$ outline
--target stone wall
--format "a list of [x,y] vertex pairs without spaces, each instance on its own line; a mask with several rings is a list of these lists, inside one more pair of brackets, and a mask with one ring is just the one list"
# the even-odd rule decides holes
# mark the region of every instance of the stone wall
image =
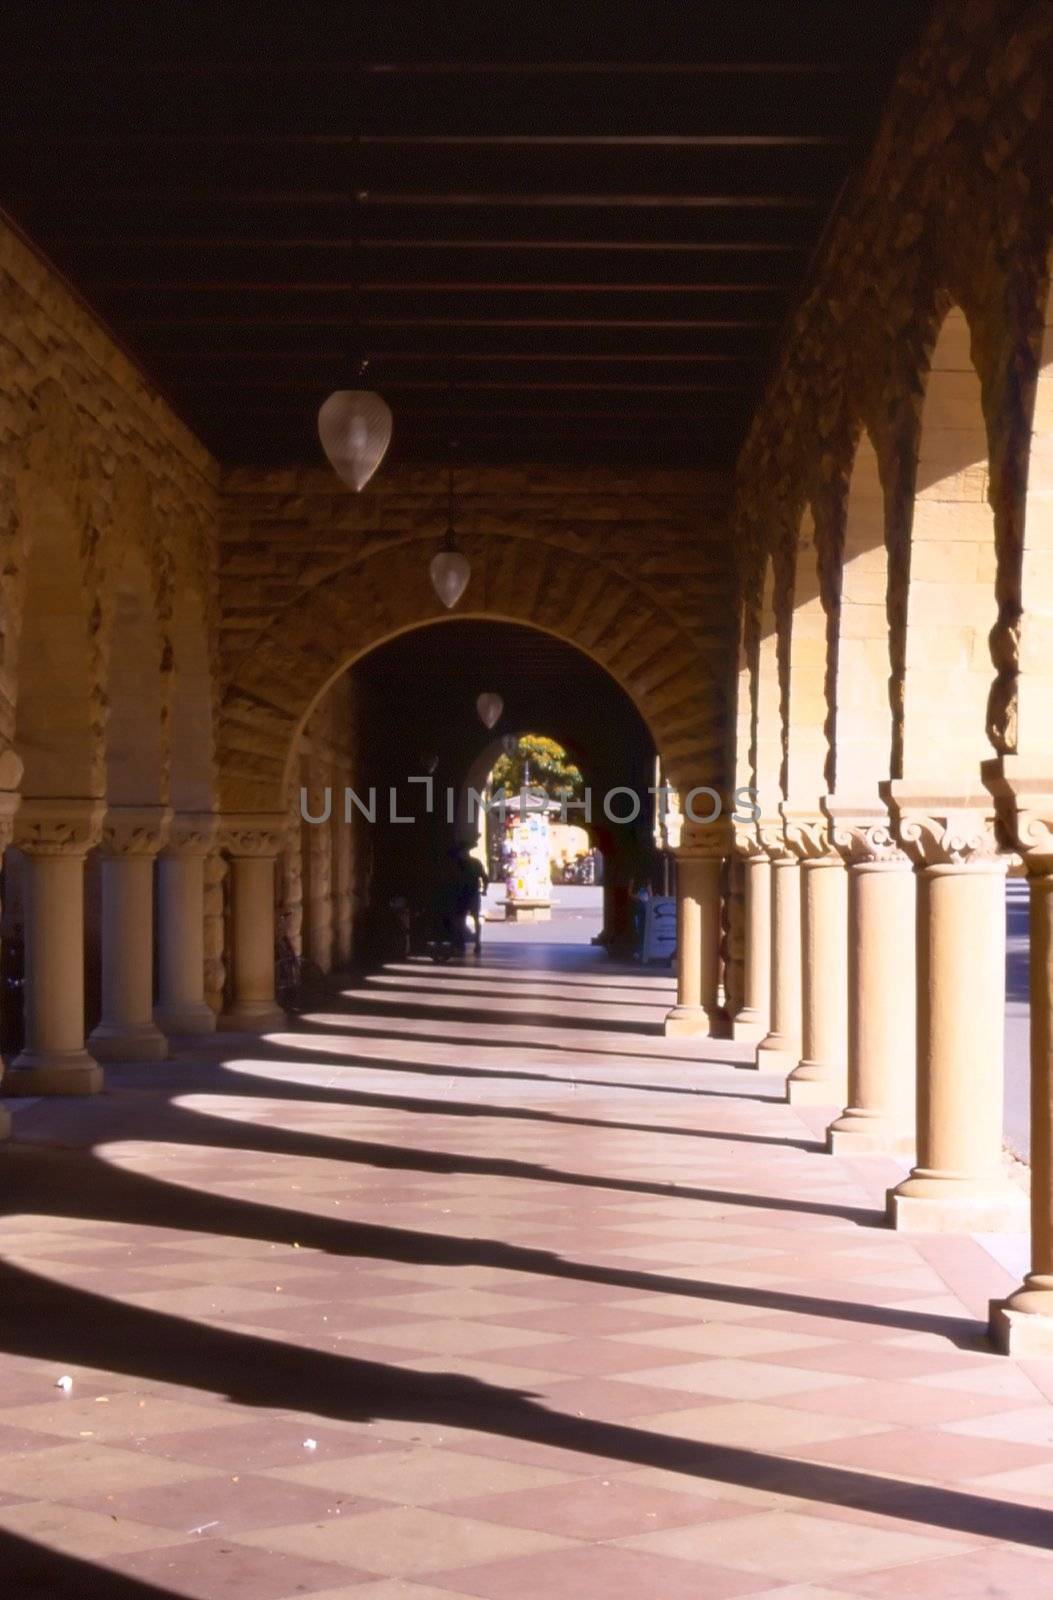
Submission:
[[[1050,597],[1023,594],[1022,580],[1029,442],[1047,299],[1053,183],[1053,6],[1017,0],[939,0],[925,37],[901,71],[868,162],[829,229],[805,296],[785,332],[781,353],[740,457],[732,517],[752,660],[756,663],[765,564],[775,562],[780,632],[790,638],[795,545],[806,506],[814,515],[820,562],[818,582],[835,635],[846,502],[858,442],[865,429],[877,453],[885,501],[885,538],[888,546],[894,767],[902,757],[910,539],[923,404],[932,351],[951,307],[961,309],[971,337],[971,361],[979,378],[989,451],[988,496],[997,561],[991,608],[992,687],[987,714],[987,739],[999,751],[1022,747],[1018,717],[1020,646],[1028,606],[1041,611]],[[781,648],[785,715],[789,648]]]
[[[215,462],[66,284],[0,219],[0,656],[0,741],[35,746],[43,736],[56,741],[63,733],[61,705],[83,690],[90,720],[90,748],[84,761],[70,759],[65,781],[97,795],[105,794],[105,729],[114,702],[107,680],[123,572],[134,567],[149,574],[137,599],[151,613],[158,637],[157,661],[143,662],[143,671],[157,670],[165,735],[165,783],[171,778],[172,753],[167,736],[179,687],[183,652],[204,650],[215,685],[217,602],[215,544],[218,472]],[[31,685],[31,669],[39,675],[47,664],[38,660],[22,662],[22,703],[40,725],[16,727],[20,644],[29,613],[50,597],[27,580],[35,546],[48,545],[45,583],[63,570],[81,601],[74,616],[43,615],[42,630],[77,632],[77,638],[64,639],[66,671]],[[177,595],[194,597],[189,615],[175,604]],[[205,743],[209,740],[212,705],[205,705]],[[81,669],[72,683],[70,664]]]

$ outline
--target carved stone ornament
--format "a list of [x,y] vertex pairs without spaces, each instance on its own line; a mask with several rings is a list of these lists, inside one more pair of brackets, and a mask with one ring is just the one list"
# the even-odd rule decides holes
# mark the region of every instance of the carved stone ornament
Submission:
[[945,798],[921,792],[905,782],[898,780],[882,785],[882,794],[887,800],[899,843],[916,867],[994,867],[1002,851],[995,828],[994,807],[986,794],[966,795],[959,798]]
[[869,806],[840,800],[835,796],[829,796],[820,802],[830,822],[830,836],[834,847],[848,867],[867,865],[906,865],[910,860],[899,846],[887,808],[878,801]]
[[171,857],[190,857],[205,856],[215,847],[217,818],[213,812],[176,812],[173,816],[164,847],[164,855]]
[[996,804],[998,825],[1010,846],[1023,856],[1030,874],[1053,873],[1053,765],[1052,761],[1032,763],[1015,756],[1006,756],[983,764],[984,781]]
[[762,849],[772,862],[789,862],[797,859],[786,838],[784,820],[780,817],[764,817],[757,825],[757,835]]
[[15,816],[14,843],[26,854],[32,856],[49,856],[84,855],[99,842],[106,809],[103,799],[78,797],[62,798],[24,798]]
[[13,791],[0,789],[0,854],[12,842],[14,835],[15,817],[21,802],[21,797],[19,793]]
[[170,809],[158,806],[111,806],[106,810],[100,842],[103,854],[114,856],[152,856],[157,854],[164,844],[172,815]]
[[733,831],[726,821],[721,820],[712,824],[685,824],[675,855],[678,860],[693,859],[720,859],[731,853],[734,845]]
[[800,812],[784,803],[780,808],[783,817],[784,835],[791,854],[803,863],[827,862],[840,865],[840,858],[831,841],[829,819],[817,812]]
[[766,853],[758,835],[757,825],[735,825],[732,847],[734,854],[744,860],[763,857]]
[[219,817],[217,843],[233,858],[273,858],[278,856],[284,848],[289,827],[288,817],[282,813],[262,813],[227,814]]

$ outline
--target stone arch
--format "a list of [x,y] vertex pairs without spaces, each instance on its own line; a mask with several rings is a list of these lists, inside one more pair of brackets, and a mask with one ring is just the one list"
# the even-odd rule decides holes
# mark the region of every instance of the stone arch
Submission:
[[426,573],[431,542],[422,540],[415,560],[411,543],[402,543],[395,552],[377,552],[319,584],[277,616],[273,626],[241,660],[226,691],[221,713],[220,780],[224,810],[283,811],[296,735],[329,685],[369,650],[420,625],[462,619],[526,624],[563,640],[596,662],[625,691],[649,727],[670,782],[681,789],[721,779],[722,737],[712,710],[719,690],[697,645],[649,595],[617,572],[579,554],[524,537],[491,535],[463,541],[474,572],[464,607],[450,617],[437,602]]
[[213,680],[203,597],[192,588],[180,584],[174,597],[171,624],[171,634],[174,668],[170,723],[171,801],[175,812],[200,812],[212,810],[214,795],[214,735]]
[[752,751],[753,781],[762,817],[765,821],[777,818],[779,804],[782,798],[783,738],[782,726],[783,716],[778,619],[776,609],[776,582],[774,561],[770,556],[764,566],[758,620],[757,656],[753,690],[753,724],[751,744]]
[[1026,465],[1026,498],[1024,511],[1019,586],[1020,609],[1016,696],[1016,749],[1022,756],[1053,758],[1053,285],[1048,289],[1039,348],[1039,363]]
[[889,575],[888,553],[885,538],[885,504],[878,457],[870,436],[864,429],[857,443],[848,489],[840,565],[840,583],[834,677],[834,787],[839,797],[873,804],[879,782],[890,777],[892,726],[887,602]]
[[83,534],[74,509],[51,487],[33,474],[16,484],[20,538],[17,545],[17,596],[13,608],[8,668],[14,689],[13,743],[24,767],[22,793],[33,798],[96,797],[102,793],[102,727],[93,639],[97,624],[82,558]]
[[988,440],[980,380],[971,357],[969,324],[960,308],[953,305],[944,318],[931,356],[922,408],[910,539],[903,694],[902,776],[908,780],[939,780],[941,792],[972,794],[979,785],[979,764],[989,750],[985,736],[993,670],[989,638],[995,619],[996,550],[993,512],[989,502]]
[[157,806],[166,802],[168,786],[166,724],[162,678],[164,650],[150,569],[145,551],[138,542],[129,542],[110,576],[109,597],[110,622],[106,648],[106,761],[107,801],[112,806]]
[[814,811],[819,795],[824,792],[827,751],[826,712],[827,622],[819,584],[819,555],[815,517],[810,505],[805,507],[799,522],[795,547],[792,604],[789,634],[786,733],[785,793],[790,804]]

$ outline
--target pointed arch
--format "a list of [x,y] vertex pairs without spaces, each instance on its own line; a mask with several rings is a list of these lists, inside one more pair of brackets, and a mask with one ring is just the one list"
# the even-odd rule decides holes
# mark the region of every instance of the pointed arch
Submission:
[[811,506],[806,506],[800,519],[795,549],[792,606],[790,621],[786,748],[786,793],[789,804],[813,810],[826,787],[826,694],[827,632],[826,615],[820,592],[818,544],[815,519]]
[[887,603],[889,567],[885,533],[885,506],[878,457],[868,432],[863,431],[857,444],[848,491],[843,537],[838,611],[834,701],[834,731],[835,789],[839,797],[872,803],[880,781],[890,778],[892,729],[888,614]]
[[922,411],[910,540],[903,703],[903,777],[908,780],[939,778],[942,792],[973,792],[979,785],[979,764],[991,752],[986,736],[988,701],[994,675],[988,636],[995,621],[996,555],[994,517],[989,501],[988,441],[980,380],[970,354],[970,329],[963,311],[955,305],[945,316],[931,357]]

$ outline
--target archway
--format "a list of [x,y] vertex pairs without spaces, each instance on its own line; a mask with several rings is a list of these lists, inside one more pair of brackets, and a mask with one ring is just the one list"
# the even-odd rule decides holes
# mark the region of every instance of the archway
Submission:
[[970,328],[962,310],[953,306],[944,318],[931,358],[922,411],[910,542],[903,695],[902,779],[938,782],[935,794],[969,796],[980,792],[980,764],[991,751],[986,734],[988,701],[994,676],[988,636],[995,621],[996,550],[993,512],[989,502],[988,442],[979,376],[970,356]]
[[223,809],[235,813],[278,813],[284,809],[293,774],[291,753],[297,733],[329,685],[374,648],[431,622],[464,621],[527,626],[565,642],[606,672],[630,699],[651,731],[670,784],[684,790],[695,784],[722,785],[724,752],[720,710],[724,694],[700,645],[644,588],[585,556],[526,537],[497,536],[465,541],[474,573],[463,613],[453,620],[444,615],[427,581],[426,544],[416,560],[409,544],[369,555],[321,582],[277,616],[267,634],[256,639],[231,668],[220,714],[219,779]]

